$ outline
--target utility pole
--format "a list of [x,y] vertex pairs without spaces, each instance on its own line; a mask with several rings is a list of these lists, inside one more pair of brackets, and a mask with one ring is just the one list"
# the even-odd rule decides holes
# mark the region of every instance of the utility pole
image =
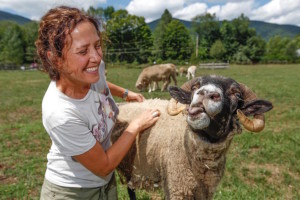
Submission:
[[199,35],[197,33],[196,38],[196,59],[198,56],[198,45]]

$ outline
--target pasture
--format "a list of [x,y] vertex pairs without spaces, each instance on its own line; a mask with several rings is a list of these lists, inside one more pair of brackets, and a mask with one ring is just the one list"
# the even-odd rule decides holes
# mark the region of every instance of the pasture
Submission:
[[[300,64],[293,65],[264,65],[242,66],[232,66],[228,69],[198,69],[195,75],[216,74],[230,77],[249,86],[260,98],[270,100],[275,108],[266,114],[266,128],[260,133],[252,133],[245,131],[234,138],[227,156],[227,162],[224,176],[215,194],[214,200],[229,199],[235,200],[244,199],[254,200],[259,199],[300,199],[300,86]],[[37,71],[0,71],[0,199],[39,199],[39,195],[47,162],[46,157],[51,142],[43,127],[41,120],[41,101],[49,83],[49,76]],[[108,71],[107,79],[114,83],[135,91],[134,84],[142,68],[135,66],[107,65]],[[152,93],[143,93],[146,98],[158,98],[169,99],[169,93],[157,91]],[[138,191],[138,199],[151,199],[151,195],[160,196],[159,190],[148,193],[144,191]],[[118,192],[120,199],[128,199],[126,188],[118,182]],[[179,85],[185,82],[187,78],[177,76]],[[115,98],[119,102],[123,100]]]

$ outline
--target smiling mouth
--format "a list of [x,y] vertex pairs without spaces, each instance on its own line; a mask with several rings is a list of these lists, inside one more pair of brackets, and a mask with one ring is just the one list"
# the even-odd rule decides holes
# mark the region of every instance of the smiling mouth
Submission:
[[98,71],[98,67],[90,67],[92,68],[87,68],[86,71],[89,72],[94,72]]

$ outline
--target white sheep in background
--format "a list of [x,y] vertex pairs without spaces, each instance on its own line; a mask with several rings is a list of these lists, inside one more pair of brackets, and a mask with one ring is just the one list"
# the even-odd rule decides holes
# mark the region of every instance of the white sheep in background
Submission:
[[[118,170],[126,182],[130,188],[142,188],[152,191],[156,187],[161,187],[164,193],[165,199],[212,199],[215,191],[224,173],[226,158],[226,154],[229,148],[234,135],[242,131],[240,123],[247,129],[251,131],[258,132],[264,128],[264,118],[263,113],[268,111],[272,108],[272,104],[265,100],[258,100],[253,92],[245,86],[231,79],[218,76],[206,76],[196,78],[189,81],[180,88],[173,86],[169,87],[170,94],[174,98],[169,101],[157,99],[147,100],[142,103],[130,103],[119,106],[120,113],[112,135],[112,141],[116,140],[124,130],[130,121],[141,112],[148,108],[158,108],[161,112],[160,118],[155,125],[138,136],[135,144],[118,167]],[[247,117],[255,115],[252,121]]]
[[186,77],[187,77],[189,81],[191,79],[189,78],[194,78],[195,76],[197,67],[193,65],[194,66],[191,66],[188,68]]

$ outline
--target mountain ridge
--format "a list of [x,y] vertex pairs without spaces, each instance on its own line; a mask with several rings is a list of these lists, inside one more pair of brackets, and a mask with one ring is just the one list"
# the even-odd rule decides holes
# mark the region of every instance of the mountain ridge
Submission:
[[[266,40],[267,40],[276,35],[278,35],[284,37],[288,37],[292,38],[300,34],[300,27],[295,25],[283,24],[278,24],[260,21],[254,20],[250,20],[249,27],[256,29],[256,33]],[[192,29],[192,21],[183,20],[174,18],[173,19],[181,21],[188,29]],[[160,19],[158,19],[151,22],[147,23],[151,30],[153,31],[157,25]],[[219,22],[222,23],[222,21]]]
[[10,13],[3,11],[0,10],[0,21],[4,21],[5,20],[17,22],[18,24],[22,24],[20,25],[33,21],[29,19],[22,16]]

